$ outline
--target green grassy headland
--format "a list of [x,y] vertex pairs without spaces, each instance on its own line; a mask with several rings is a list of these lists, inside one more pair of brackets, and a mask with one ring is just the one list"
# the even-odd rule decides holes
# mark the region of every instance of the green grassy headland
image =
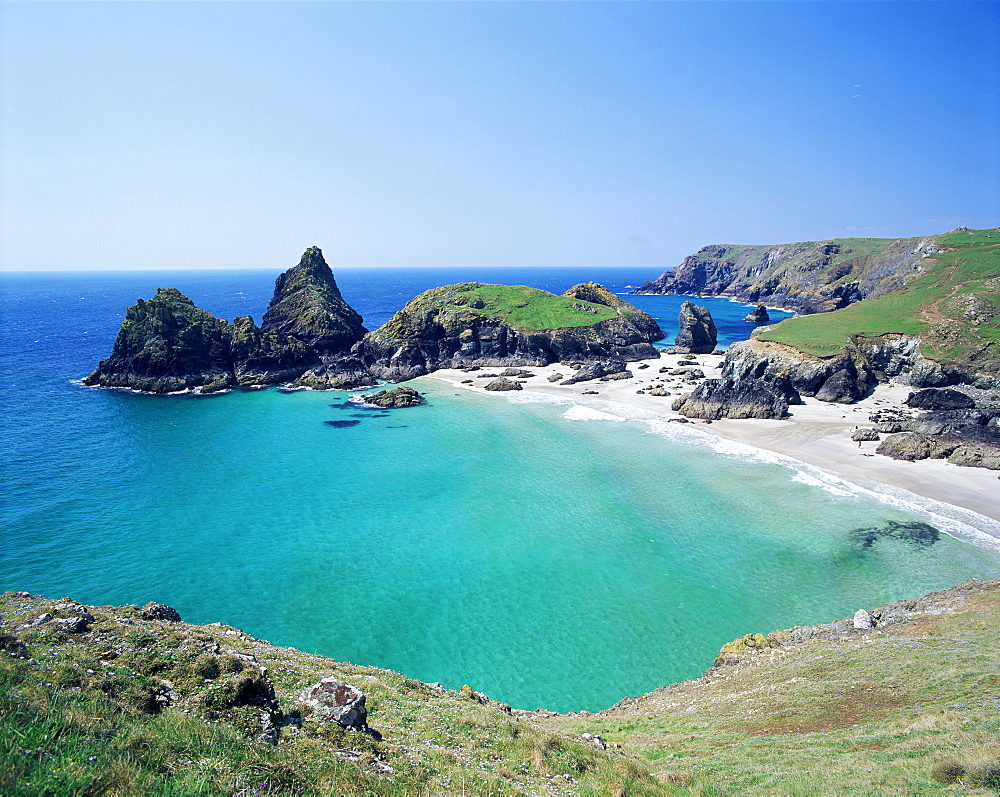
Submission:
[[761,335],[760,339],[787,344],[812,355],[824,357],[836,354],[856,335],[872,337],[887,333],[898,333],[920,337],[925,356],[943,363],[956,365],[985,364],[1000,360],[1000,353],[993,350],[1000,341],[1000,229],[957,231],[936,237],[940,252],[922,261],[924,272],[893,293],[865,300],[833,312],[796,317],[782,322]]

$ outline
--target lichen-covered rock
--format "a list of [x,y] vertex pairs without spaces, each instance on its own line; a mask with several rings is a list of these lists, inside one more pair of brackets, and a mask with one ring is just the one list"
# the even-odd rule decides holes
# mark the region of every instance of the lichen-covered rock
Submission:
[[367,726],[366,696],[358,689],[330,675],[303,691],[299,696],[299,700],[308,710],[308,719],[321,724],[334,722],[346,728],[363,731]]
[[181,618],[178,612],[170,606],[151,602],[140,608],[138,612],[141,618],[147,620],[155,620],[173,622],[180,622]]
[[685,301],[681,305],[678,318],[679,331],[675,341],[675,352],[680,353],[709,353],[715,350],[717,342],[717,330],[709,310],[705,307],[697,305],[689,301]]
[[366,334],[362,317],[344,301],[331,270],[318,247],[310,247],[303,254],[298,265],[281,274],[276,280],[274,293],[262,321],[262,329],[266,331],[274,330],[302,342],[311,350],[322,356],[330,356],[345,352]]
[[389,390],[385,390],[363,396],[363,401],[368,404],[384,408],[401,408],[417,406],[425,403],[423,398],[415,389],[405,386],[401,386]]

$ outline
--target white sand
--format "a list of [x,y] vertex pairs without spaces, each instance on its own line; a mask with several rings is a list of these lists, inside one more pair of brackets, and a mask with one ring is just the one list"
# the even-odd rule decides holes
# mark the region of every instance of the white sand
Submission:
[[[883,495],[886,500],[900,499],[905,503],[923,506],[936,514],[963,523],[1000,541],[1000,482],[996,471],[954,465],[943,460],[898,461],[873,453],[879,442],[863,442],[860,447],[850,439],[855,426],[872,426],[868,416],[876,409],[900,406],[912,388],[891,384],[878,386],[873,395],[853,405],[830,404],[807,397],[805,404],[790,407],[791,418],[780,420],[745,420],[693,421],[683,427],[769,451],[815,466],[848,482]],[[523,384],[523,391],[561,399],[597,411],[613,412],[616,404],[625,416],[665,421],[682,417],[670,409],[673,400],[696,385],[658,372],[661,367],[675,368],[679,359],[696,360],[708,378],[720,375],[722,355],[664,355],[660,358],[631,363],[632,379],[604,382],[596,380],[565,386],[546,380],[552,374],[572,375],[573,370],[565,366],[525,367],[535,374]],[[492,380],[481,375],[502,373],[505,367],[483,367],[480,371],[440,370],[420,379],[432,379],[494,397],[529,398],[523,392],[485,392],[484,386]],[[637,394],[637,390],[663,382],[670,395],[662,397]]]

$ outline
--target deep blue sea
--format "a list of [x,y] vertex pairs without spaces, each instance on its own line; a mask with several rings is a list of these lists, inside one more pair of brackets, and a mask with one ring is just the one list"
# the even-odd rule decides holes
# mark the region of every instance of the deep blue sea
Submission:
[[[263,391],[158,397],[80,386],[77,381],[109,354],[126,307],[160,287],[176,287],[220,318],[263,314],[278,271],[0,274],[0,376],[3,502],[0,517],[0,587],[97,604],[162,602],[174,606],[189,623],[224,622],[271,641],[460,688],[464,683],[517,707],[593,711],[670,682],[701,674],[723,643],[743,634],[837,619],[885,601],[919,594],[973,577],[1000,578],[1000,553],[954,522],[931,547],[887,539],[862,549],[850,531],[894,521],[935,520],[917,507],[880,500],[806,468],[718,443],[650,417],[626,417],[608,406],[576,407],[521,394],[514,398],[477,395],[425,379],[417,385],[429,399],[427,406],[386,412],[362,411],[343,392]],[[421,290],[458,281],[516,283],[561,292],[576,282],[595,280],[618,292],[655,275],[632,269],[511,269],[340,269],[335,274],[344,295],[373,330]],[[724,344],[749,336],[748,305],[706,298]],[[672,341],[681,297],[629,298],[657,318]],[[360,419],[357,426],[333,428],[325,420]]]

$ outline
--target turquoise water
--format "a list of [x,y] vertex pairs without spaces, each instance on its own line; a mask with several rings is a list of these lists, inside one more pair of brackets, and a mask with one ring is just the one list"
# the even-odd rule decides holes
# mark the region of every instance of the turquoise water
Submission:
[[[914,596],[967,579],[1000,576],[1000,554],[943,536],[929,548],[887,539],[866,550],[851,541],[850,530],[916,516],[862,497],[837,495],[799,480],[790,468],[729,456],[654,433],[654,426],[603,420],[562,405],[477,395],[428,380],[417,384],[428,396],[428,406],[385,412],[359,409],[342,393],[260,391],[212,396],[157,397],[80,387],[69,380],[87,371],[79,361],[114,337],[117,320],[98,329],[88,321],[66,333],[31,379],[8,364],[3,389],[20,411],[7,414],[0,586],[93,603],[168,603],[190,622],[224,622],[276,643],[395,670],[457,689],[464,683],[517,707],[592,711],[663,684],[701,674],[722,644],[741,634],[836,619],[887,600]],[[27,344],[51,319],[13,324],[8,313],[5,331]],[[325,421],[360,420],[356,426],[334,428]],[[84,341],[83,332],[105,336],[97,344]]]

